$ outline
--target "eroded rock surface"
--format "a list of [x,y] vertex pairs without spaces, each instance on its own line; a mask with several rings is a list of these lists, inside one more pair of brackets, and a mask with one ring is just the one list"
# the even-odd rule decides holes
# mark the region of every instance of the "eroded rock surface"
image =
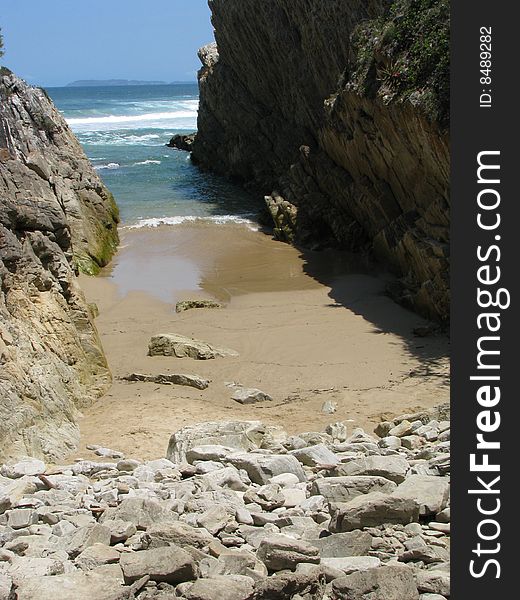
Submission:
[[[420,3],[344,0],[289,0],[243,1],[210,0],[216,43],[202,48],[199,54],[203,66],[199,73],[200,101],[197,136],[193,144],[193,160],[203,167],[241,180],[265,197],[278,238],[312,246],[334,244],[348,249],[370,250],[400,277],[400,284],[391,289],[400,300],[433,318],[449,319],[449,142],[447,124],[449,85],[449,4],[444,0],[432,0]],[[421,38],[424,45],[409,42]]]
[[117,210],[113,198],[96,174],[68,126],[43,90],[30,87],[6,69],[1,69],[0,74],[0,395],[0,457],[21,454],[57,458],[72,450],[80,440],[76,420],[80,408],[87,406],[108,388],[110,375],[91,314],[77,282],[76,272],[95,273],[108,262],[117,245]]

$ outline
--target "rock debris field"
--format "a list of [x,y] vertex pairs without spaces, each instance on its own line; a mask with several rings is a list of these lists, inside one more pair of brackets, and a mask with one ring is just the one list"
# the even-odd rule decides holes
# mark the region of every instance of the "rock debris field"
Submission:
[[99,456],[96,460],[79,460],[73,464],[48,466],[38,459],[24,458],[2,465],[0,480],[0,600],[146,600],[183,598],[187,600],[442,600],[450,596],[449,556],[450,536],[449,482],[450,464],[449,408],[445,406],[381,423],[373,434],[359,429],[348,431],[344,423],[330,424],[325,431],[288,435],[283,429],[253,421],[208,422],[186,427],[172,434],[165,458],[144,462],[124,458],[120,452],[96,446],[90,448]]

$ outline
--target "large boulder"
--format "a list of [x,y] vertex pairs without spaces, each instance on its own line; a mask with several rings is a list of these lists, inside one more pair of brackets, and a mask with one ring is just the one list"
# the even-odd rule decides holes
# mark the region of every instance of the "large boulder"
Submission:
[[218,357],[235,357],[239,355],[236,351],[224,348],[219,348],[208,343],[176,334],[160,334],[152,337],[149,344],[149,348],[148,352],[149,356],[172,356],[178,358],[183,358],[187,357],[198,360],[203,360],[214,359]]
[[346,532],[361,528],[378,526],[384,523],[395,524],[406,524],[418,521],[419,517],[419,506],[416,501],[408,498],[403,498],[395,494],[387,494],[379,492],[373,492],[356,498],[346,503],[339,503],[331,506],[332,518],[329,531],[336,532]]
[[331,600],[420,600],[412,570],[406,567],[391,566],[385,566],[361,572],[357,572],[334,580],[332,584],[332,591]]
[[421,516],[427,516],[434,515],[442,511],[447,505],[450,493],[450,488],[449,479],[445,477],[441,477],[424,475],[411,475],[397,487],[396,493],[403,497],[411,498],[419,504]]
[[181,548],[173,546],[164,547],[123,554],[120,563],[126,583],[132,583],[147,575],[154,581],[175,584],[195,579],[197,575],[197,569],[196,564],[191,555]]
[[229,462],[238,468],[246,471],[252,482],[262,485],[268,484],[270,479],[278,475],[286,473],[292,473],[297,477],[300,482],[306,481],[306,475],[299,461],[293,455],[286,455],[245,453],[243,454],[235,454],[228,457]]
[[212,445],[217,445],[248,452],[261,447],[272,438],[282,438],[286,435],[280,427],[267,426],[259,421],[222,421],[220,422],[205,422],[187,426],[171,435],[167,452],[167,458],[175,463],[181,463],[185,461],[187,451],[193,448]]
[[366,532],[357,530],[351,532],[337,533],[316,539],[308,539],[309,543],[319,549],[321,558],[335,558],[367,555],[371,548],[372,540],[372,536]]
[[308,563],[319,564],[320,560],[319,549],[306,542],[302,541],[283,535],[272,535],[261,541],[257,554],[257,558],[264,563],[269,571],[280,571],[285,569],[294,570],[299,563]]
[[107,573],[85,572],[78,571],[56,576],[36,577],[30,577],[22,581],[17,588],[17,600],[126,600],[130,598],[130,588],[125,588],[117,578],[107,577]]
[[408,462],[405,458],[398,456],[387,456],[373,455],[350,460],[337,466],[334,473],[339,476],[349,476],[366,475],[383,477],[398,484],[404,481],[409,470],[410,466]]
[[117,507],[107,509],[100,518],[100,523],[107,521],[120,520],[131,523],[138,529],[144,530],[151,525],[166,521],[171,521],[178,518],[176,514],[169,511],[159,502],[153,499],[136,497],[127,497]]
[[249,600],[253,591],[253,580],[248,577],[233,576],[227,575],[228,576],[214,577],[203,579],[198,579],[182,596],[187,600]]
[[311,490],[311,495],[320,495],[326,498],[330,503],[346,502],[360,495],[376,491],[390,493],[394,491],[397,487],[395,483],[383,477],[377,476],[345,476],[341,477],[327,477],[315,480],[312,485]]

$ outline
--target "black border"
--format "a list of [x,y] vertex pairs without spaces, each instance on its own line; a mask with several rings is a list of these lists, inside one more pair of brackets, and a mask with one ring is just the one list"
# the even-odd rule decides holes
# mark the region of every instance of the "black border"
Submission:
[[[517,337],[520,332],[516,301],[518,294],[520,220],[516,218],[519,195],[517,179],[520,175],[518,158],[519,122],[517,92],[518,87],[517,46],[519,37],[513,2],[497,2],[452,0],[451,7],[451,234],[451,283],[452,295],[451,318],[452,360],[451,401],[452,405],[452,600],[511,599],[520,594],[513,580],[515,575],[517,524],[513,511],[516,503],[513,486],[520,479],[517,475],[520,453],[514,446],[515,438],[520,440],[520,429],[516,424],[516,409],[519,398],[520,360]],[[469,570],[470,561],[477,556],[473,552],[478,541],[477,526],[482,517],[476,508],[476,496],[467,493],[475,486],[476,474],[470,472],[470,453],[475,452],[478,414],[482,409],[476,401],[477,385],[469,379],[476,371],[478,329],[477,278],[478,261],[476,251],[478,244],[489,245],[491,234],[480,230],[477,224],[477,195],[482,186],[477,183],[477,158],[479,151],[500,150],[500,206],[501,220],[500,233],[501,267],[502,278],[499,286],[509,289],[512,298],[510,308],[501,312],[500,350],[501,400],[496,410],[500,411],[501,425],[493,438],[501,442],[501,449],[489,455],[501,464],[500,496],[501,510],[495,517],[501,524],[500,551],[490,556],[500,563],[500,577],[496,578],[497,570],[490,566],[481,578],[472,577]],[[491,26],[492,30],[492,85],[484,87],[480,81],[480,28]],[[479,100],[483,88],[492,88],[492,108],[481,108]]]

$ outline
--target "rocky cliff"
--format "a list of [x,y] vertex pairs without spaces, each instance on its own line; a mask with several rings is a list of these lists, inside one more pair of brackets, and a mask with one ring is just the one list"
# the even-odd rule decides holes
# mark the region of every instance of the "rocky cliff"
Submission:
[[431,317],[447,321],[449,313],[449,157],[448,116],[449,82],[449,7],[446,0],[228,0],[209,0],[217,43],[201,49],[199,131],[193,147],[193,160],[203,167],[238,179],[265,196],[279,238],[305,245],[331,243],[348,249],[370,251],[398,275],[401,283],[392,289],[401,301]]
[[117,245],[117,209],[113,199],[96,174],[68,126],[43,90],[30,87],[5,69],[0,70],[0,457],[24,453],[56,459],[75,447],[80,436],[75,421],[80,408],[89,404],[106,389],[110,381],[110,375],[90,312],[77,282],[77,272],[95,273],[108,262]]

